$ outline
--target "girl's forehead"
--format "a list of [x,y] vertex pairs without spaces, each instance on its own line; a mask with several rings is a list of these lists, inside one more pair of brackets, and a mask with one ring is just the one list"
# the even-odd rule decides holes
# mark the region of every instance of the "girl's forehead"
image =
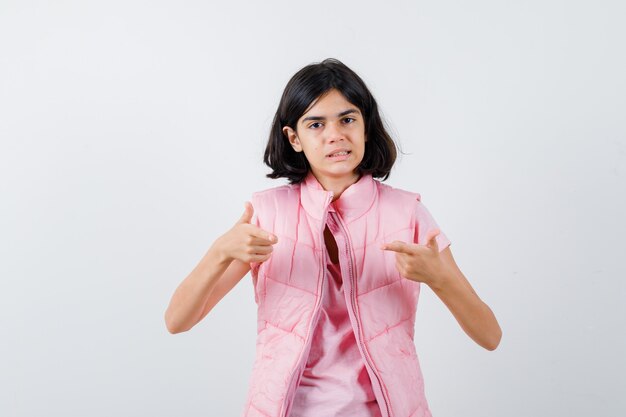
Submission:
[[335,114],[345,110],[352,109],[352,108],[360,112],[358,107],[346,99],[346,98],[342,93],[335,89],[331,89],[314,100],[305,111],[302,115],[301,118],[311,115],[326,117],[334,116]]

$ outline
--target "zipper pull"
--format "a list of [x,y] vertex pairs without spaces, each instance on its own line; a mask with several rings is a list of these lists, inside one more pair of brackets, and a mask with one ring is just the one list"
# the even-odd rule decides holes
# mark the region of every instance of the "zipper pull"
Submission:
[[334,192],[332,191],[330,191],[329,194],[328,198],[327,196],[327,201],[326,205],[330,204],[331,203],[334,196]]

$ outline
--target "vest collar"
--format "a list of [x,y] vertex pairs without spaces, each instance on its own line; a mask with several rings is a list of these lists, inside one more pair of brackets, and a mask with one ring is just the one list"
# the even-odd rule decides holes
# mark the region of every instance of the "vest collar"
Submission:
[[347,223],[360,217],[368,211],[372,205],[378,193],[377,185],[371,174],[363,174],[359,180],[345,189],[339,198],[331,204],[333,195],[333,191],[326,191],[310,170],[301,185],[300,190],[301,196],[300,200],[303,207],[308,214],[318,220],[322,219],[325,211],[329,204],[331,205],[330,211],[337,211]]

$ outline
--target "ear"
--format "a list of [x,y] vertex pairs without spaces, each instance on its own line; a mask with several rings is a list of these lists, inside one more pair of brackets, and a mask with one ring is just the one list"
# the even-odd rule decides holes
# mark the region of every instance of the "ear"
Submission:
[[296,132],[295,130],[288,126],[283,127],[283,134],[286,136],[294,150],[297,152],[302,152],[302,147]]

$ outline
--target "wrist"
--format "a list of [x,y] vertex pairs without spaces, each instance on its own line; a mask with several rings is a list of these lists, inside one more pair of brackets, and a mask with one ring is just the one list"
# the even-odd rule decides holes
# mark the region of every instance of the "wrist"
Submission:
[[229,257],[227,253],[224,249],[219,238],[209,249],[205,257],[210,258],[215,262],[219,264],[224,264],[229,265],[233,260],[233,258]]
[[440,291],[447,287],[451,279],[451,275],[442,265],[433,275],[433,277],[428,284],[430,288],[434,291]]

